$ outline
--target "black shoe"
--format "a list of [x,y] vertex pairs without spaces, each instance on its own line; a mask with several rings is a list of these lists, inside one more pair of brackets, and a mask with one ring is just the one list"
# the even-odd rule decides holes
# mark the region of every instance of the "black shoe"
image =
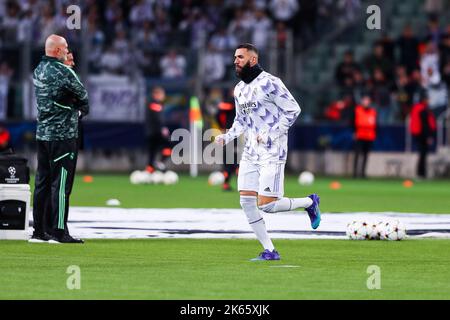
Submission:
[[65,234],[61,237],[56,238],[48,241],[50,242],[48,243],[78,243],[82,244],[85,242],[81,239],[74,238],[68,234]]
[[32,237],[27,241],[30,243],[40,243],[47,242],[51,240],[56,240],[56,238],[49,234],[45,232],[43,233],[33,233]]

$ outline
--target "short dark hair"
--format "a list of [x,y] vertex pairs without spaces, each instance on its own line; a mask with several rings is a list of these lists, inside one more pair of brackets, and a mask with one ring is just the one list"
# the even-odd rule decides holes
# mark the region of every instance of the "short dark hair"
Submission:
[[236,49],[241,49],[243,48],[249,50],[247,51],[252,51],[256,53],[258,56],[258,50],[253,44],[249,43],[244,43],[239,45],[238,45]]

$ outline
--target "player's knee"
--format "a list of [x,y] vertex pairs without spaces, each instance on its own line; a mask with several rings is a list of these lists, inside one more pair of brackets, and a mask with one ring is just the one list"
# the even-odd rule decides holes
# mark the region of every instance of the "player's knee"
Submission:
[[273,213],[275,212],[274,207],[275,209],[275,201],[261,205],[258,205],[259,209],[267,213]]
[[271,197],[258,197],[258,208],[267,213],[271,213],[275,212],[274,209],[276,200],[278,200],[277,198]]

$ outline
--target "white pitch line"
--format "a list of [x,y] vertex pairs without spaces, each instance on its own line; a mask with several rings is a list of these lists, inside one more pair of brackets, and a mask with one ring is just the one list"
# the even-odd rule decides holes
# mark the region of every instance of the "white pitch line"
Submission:
[[[254,234],[244,214],[241,209],[192,209],[188,208],[166,209],[150,209],[140,208],[132,209],[104,207],[71,207],[69,215],[69,231],[75,236],[83,238],[117,239],[160,238],[234,238],[255,239]],[[439,237],[450,238],[450,214],[422,214],[414,213],[410,214],[390,212],[372,213],[367,212],[351,213],[323,213],[320,227],[314,232],[311,228],[309,218],[304,211],[290,212],[264,215],[267,228],[272,238],[279,239],[346,239],[345,232],[348,223],[354,220],[379,221],[399,220],[406,226],[407,232],[416,230],[424,233],[424,229],[430,231],[419,236],[412,236],[412,238],[427,237]]]

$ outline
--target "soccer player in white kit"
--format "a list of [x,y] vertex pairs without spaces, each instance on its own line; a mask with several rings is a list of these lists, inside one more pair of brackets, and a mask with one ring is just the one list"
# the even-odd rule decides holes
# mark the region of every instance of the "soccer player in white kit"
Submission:
[[242,80],[235,86],[234,93],[236,109],[236,116],[233,124],[229,131],[216,137],[215,142],[224,145],[243,134],[245,135],[245,145],[240,164],[238,178],[238,189],[240,193],[240,204],[245,213],[252,228],[263,247],[264,251],[256,258],[251,260],[279,260],[281,255],[276,251],[267,230],[260,210],[268,213],[273,213],[292,210],[304,207],[310,217],[312,229],[316,229],[320,223],[319,197],[315,194],[302,198],[284,198],[284,171],[287,155],[287,148],[288,130],[294,123],[301,111],[299,105],[280,79],[264,71],[258,63],[258,50],[251,44],[242,44],[237,47],[234,58],[234,63],[237,76]]

